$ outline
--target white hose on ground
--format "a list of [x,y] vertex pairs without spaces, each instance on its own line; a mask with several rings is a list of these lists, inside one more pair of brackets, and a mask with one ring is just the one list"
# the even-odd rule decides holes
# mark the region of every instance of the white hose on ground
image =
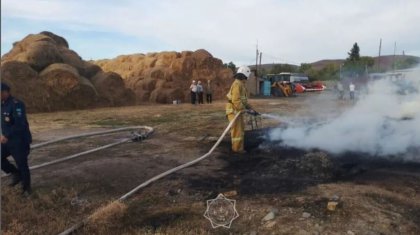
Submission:
[[133,130],[141,129],[145,129],[147,130],[149,135],[154,131],[152,127],[146,126],[129,126],[131,127],[126,127],[114,129],[110,130],[93,132],[76,135],[69,136],[44,142],[37,144],[31,145],[31,149],[36,149],[41,147],[59,142],[60,142],[73,139],[87,137],[98,135],[102,135],[119,132]]
[[[155,176],[139,185],[127,193],[122,196],[115,201],[121,202],[125,200],[131,196],[139,190],[160,179],[166,176],[182,169],[186,168],[199,162],[210,156],[213,152],[218,146],[231,128],[234,122],[235,122],[242,112],[238,112],[235,116],[233,120],[231,121],[217,141],[207,153],[196,159],[171,169],[160,174]],[[83,226],[89,221],[89,216],[82,221],[76,224],[64,231],[57,235],[68,235],[72,233]]]
[[72,159],[98,151],[112,147],[113,147],[120,144],[130,142],[131,140],[130,138],[126,138],[116,142],[106,145],[96,148],[92,149],[82,152],[68,156],[58,159],[48,162],[33,166],[28,169],[33,170],[50,165],[58,163]]
[[[126,127],[109,130],[93,132],[82,134],[65,137],[49,141],[37,144],[31,146],[31,149],[35,149],[43,147],[52,144],[64,141],[73,139],[93,136],[98,135],[102,135],[132,130],[136,130],[143,129],[147,130],[147,131],[144,137],[148,137],[149,135],[153,133],[154,129],[148,126],[132,126],[130,127]],[[113,147],[117,145],[129,142],[133,139],[130,138],[126,138],[116,142],[82,152],[68,156],[48,162],[42,163],[38,165],[33,166],[28,169],[33,170],[43,167],[62,162],[76,158],[85,155],[102,150]],[[2,175],[1,178],[9,176],[10,174],[6,175]]]

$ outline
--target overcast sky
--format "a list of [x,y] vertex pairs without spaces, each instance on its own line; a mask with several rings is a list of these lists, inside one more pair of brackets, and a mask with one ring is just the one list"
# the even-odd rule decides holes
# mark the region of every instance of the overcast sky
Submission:
[[238,65],[255,63],[255,48],[258,40],[259,49],[263,52],[263,63],[293,63],[312,62],[322,59],[344,58],[354,42],[358,42],[362,55],[373,56],[378,55],[379,39],[383,38],[382,54],[393,54],[394,42],[397,41],[397,53],[401,54],[404,49],[406,54],[420,56],[420,0],[242,0],[77,0],[3,0],[1,8],[1,49],[3,54],[11,49],[12,43],[21,39],[29,33],[36,33],[47,30],[67,38],[71,48],[77,52],[85,59],[111,58],[121,54],[128,54],[141,52],[194,50],[203,48],[226,62],[233,61]]

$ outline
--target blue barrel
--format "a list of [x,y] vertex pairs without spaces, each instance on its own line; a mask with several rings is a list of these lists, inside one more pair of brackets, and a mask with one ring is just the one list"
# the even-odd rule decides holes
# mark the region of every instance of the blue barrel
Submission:
[[270,96],[271,94],[271,82],[266,80],[265,82],[264,80],[263,87],[263,95],[266,96]]

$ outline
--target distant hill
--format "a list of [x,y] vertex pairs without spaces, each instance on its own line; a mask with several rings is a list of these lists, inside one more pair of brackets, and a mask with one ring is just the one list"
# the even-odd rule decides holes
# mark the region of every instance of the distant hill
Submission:
[[[298,69],[299,67],[299,65],[289,64],[277,64],[271,63],[273,64],[261,64],[261,68],[267,72],[267,73],[271,73],[269,72],[272,71],[275,66],[283,66],[281,67],[289,66],[293,68],[294,69]],[[251,70],[255,70],[255,65],[250,65]],[[260,67],[259,68],[260,70]]]
[[310,63],[313,69],[318,70],[320,70],[331,64],[338,66],[339,66],[345,62],[345,60],[343,59],[324,59],[326,60],[315,61],[317,62]]
[[[391,70],[393,67],[394,56],[392,55],[385,55],[383,56],[377,57],[373,57],[374,61],[374,67],[377,67],[379,62],[379,64],[381,69],[386,70]],[[332,64],[338,67],[339,66],[345,62],[345,59],[323,59],[325,60],[321,60],[311,63],[310,63],[313,69],[318,71],[322,69],[331,64]],[[298,69],[300,65],[288,64],[262,64],[261,66],[266,72],[270,73],[274,67],[279,65],[282,66],[292,66],[293,68]],[[396,55],[395,58],[396,61],[408,59],[411,59],[420,62],[420,57],[408,55]],[[253,71],[255,69],[255,65],[250,65],[250,67]]]
[[[386,70],[391,70],[393,67],[394,56],[392,55],[385,55],[383,56],[377,57],[373,57],[374,61],[374,67],[377,67],[379,62],[379,64],[380,68]],[[327,60],[322,60],[311,63],[313,69],[318,70],[320,70],[330,64],[335,64],[333,65],[339,66],[345,62],[345,60],[343,59],[325,59]],[[396,55],[395,57],[395,61],[410,59],[417,60],[415,61],[420,62],[420,57],[407,55]]]

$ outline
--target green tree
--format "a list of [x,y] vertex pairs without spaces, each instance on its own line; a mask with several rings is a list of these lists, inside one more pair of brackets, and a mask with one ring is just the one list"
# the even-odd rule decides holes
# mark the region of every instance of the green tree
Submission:
[[372,57],[364,56],[360,56],[360,49],[357,43],[354,43],[353,46],[348,54],[348,57],[345,62],[342,69],[342,73],[344,77],[358,77],[362,76],[367,72],[372,70],[374,63],[374,61]]
[[360,59],[360,49],[357,43],[358,42],[354,43],[352,48],[351,48],[350,52],[348,52],[349,57],[346,59],[349,61],[359,61]]
[[277,64],[275,65],[271,68],[271,69],[270,73],[273,74],[277,74],[283,72],[296,72],[296,70],[295,66],[288,64]]
[[300,73],[307,73],[312,67],[312,65],[307,63],[301,63],[301,64],[298,70]]
[[368,68],[372,68],[374,65],[374,61],[373,57],[367,56],[361,56],[360,58],[360,62],[363,66],[367,66]]
[[324,80],[322,81],[329,80],[338,80],[339,78],[339,66],[334,64],[329,64],[320,70],[318,70],[310,69],[305,72],[307,74],[311,81],[320,80]]
[[231,69],[234,74],[236,71],[236,66],[232,61],[228,63],[223,64],[225,65],[224,66]]

